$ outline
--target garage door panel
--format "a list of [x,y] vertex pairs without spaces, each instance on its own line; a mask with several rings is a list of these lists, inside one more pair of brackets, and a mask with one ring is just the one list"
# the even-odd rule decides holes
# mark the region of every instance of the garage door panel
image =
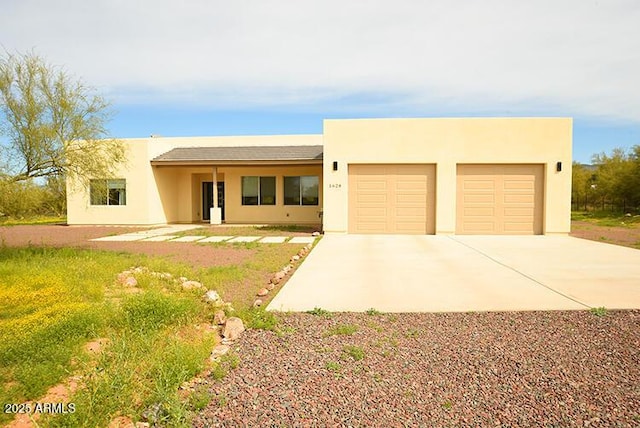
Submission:
[[504,194],[503,199],[504,204],[530,204],[532,207],[536,199],[534,194]]
[[504,232],[507,233],[512,233],[516,232],[519,234],[523,234],[529,231],[530,231],[531,227],[530,224],[530,220],[529,222],[505,222],[504,225]]
[[473,230],[477,230],[487,232],[494,232],[495,230],[495,225],[493,221],[489,222],[465,222],[463,225],[465,229]]
[[495,207],[463,207],[465,217],[493,217],[495,214]]
[[385,207],[364,207],[362,206],[357,209],[357,215],[360,216],[376,216],[383,217],[387,216],[387,208]]
[[464,180],[464,190],[482,190],[493,191],[496,184],[492,181],[484,180],[476,180],[478,181],[470,180]]
[[503,211],[504,216],[511,217],[526,217],[533,221],[535,213],[533,206],[529,208],[505,208]]
[[375,192],[386,191],[386,182],[377,180],[364,180],[358,183],[358,190],[362,192],[371,191]]
[[366,204],[373,204],[377,205],[386,206],[388,202],[387,195],[385,194],[374,194],[360,193],[357,198],[359,205]]
[[402,205],[419,206],[426,207],[427,203],[423,193],[403,193],[401,194],[396,194],[394,199],[397,205]]
[[425,194],[427,187],[426,181],[421,181],[415,180],[417,181],[408,181],[398,182],[396,185],[396,191],[401,192],[414,192],[421,193]]
[[495,197],[493,193],[483,193],[481,194],[464,194],[464,200],[465,204],[489,204],[493,205],[495,202]]
[[504,190],[522,190],[533,191],[536,183],[532,180],[504,180]]
[[424,211],[426,207],[422,206],[423,207],[396,207],[395,214],[399,218],[398,221],[401,221],[405,217],[414,217],[415,219],[419,219],[424,220]]
[[[435,165],[408,165],[349,165],[349,231],[353,233],[389,233],[422,234],[435,232]],[[370,221],[375,217],[375,221]]]
[[458,165],[457,190],[457,221],[456,232],[462,234],[542,234],[543,199],[543,188],[542,181],[544,177],[542,165]]

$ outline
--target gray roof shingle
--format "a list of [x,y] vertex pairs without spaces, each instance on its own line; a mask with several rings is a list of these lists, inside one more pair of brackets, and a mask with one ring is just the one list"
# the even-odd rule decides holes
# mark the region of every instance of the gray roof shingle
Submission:
[[270,161],[303,160],[317,160],[321,161],[323,158],[323,146],[313,145],[315,146],[306,145],[308,146],[260,146],[222,147],[192,147],[176,148],[158,156],[151,161],[154,162],[196,162],[200,161],[204,162],[209,161]]

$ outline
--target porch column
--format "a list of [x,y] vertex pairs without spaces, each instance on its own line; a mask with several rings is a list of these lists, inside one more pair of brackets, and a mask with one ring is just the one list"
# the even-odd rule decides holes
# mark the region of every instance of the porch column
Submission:
[[222,218],[221,208],[219,208],[218,198],[217,183],[217,167],[214,166],[212,169],[212,196],[213,206],[210,210],[210,224],[221,224]]

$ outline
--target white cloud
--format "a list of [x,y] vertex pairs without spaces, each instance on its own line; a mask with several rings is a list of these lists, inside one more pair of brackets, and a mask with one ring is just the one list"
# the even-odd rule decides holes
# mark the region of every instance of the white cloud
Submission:
[[478,112],[507,110],[556,114],[588,115],[640,122],[640,1],[539,0],[524,2],[505,0],[430,1],[390,0],[315,1],[295,0],[187,0],[183,2],[164,0],[39,1],[35,0],[1,0],[3,12],[0,16],[0,42],[8,51],[33,49],[114,96],[121,102],[161,103],[165,101],[239,107],[290,105],[332,105],[335,99],[350,99],[337,108],[350,108],[358,94],[409,109]]

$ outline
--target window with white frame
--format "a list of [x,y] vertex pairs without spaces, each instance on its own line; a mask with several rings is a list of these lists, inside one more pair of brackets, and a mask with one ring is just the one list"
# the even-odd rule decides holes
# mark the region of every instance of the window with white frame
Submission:
[[244,176],[241,178],[242,196],[242,205],[276,205],[276,177]]
[[90,205],[105,205],[109,206],[122,205],[126,205],[126,179],[92,179],[89,184],[90,190]]
[[284,177],[284,205],[319,205],[319,176],[294,176],[292,177]]

